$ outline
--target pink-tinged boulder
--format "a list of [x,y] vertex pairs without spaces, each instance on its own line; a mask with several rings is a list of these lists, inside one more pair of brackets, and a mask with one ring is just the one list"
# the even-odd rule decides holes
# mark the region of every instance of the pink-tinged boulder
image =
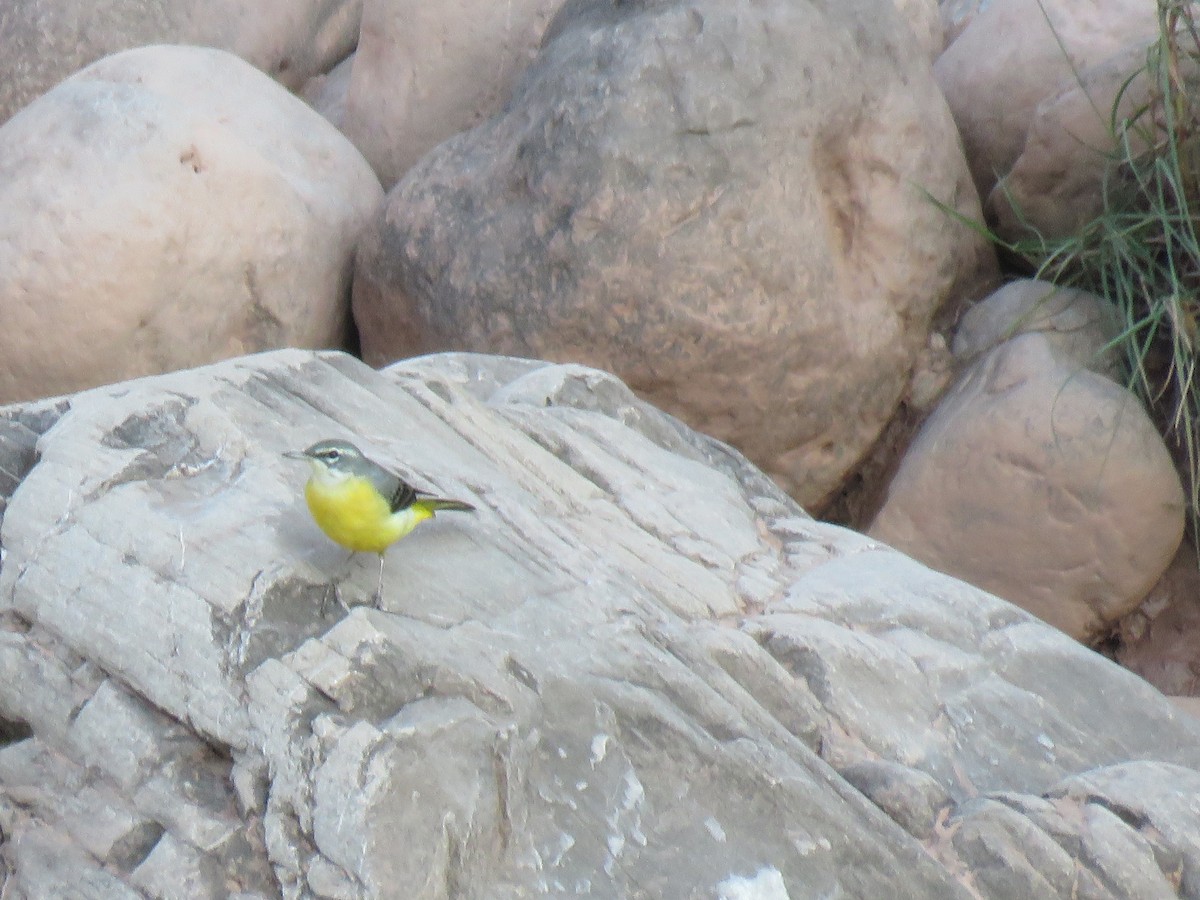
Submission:
[[933,62],[945,47],[944,31],[937,0],[893,0],[901,16],[908,24],[913,34],[929,61]]
[[355,55],[352,54],[327,73],[311,78],[305,85],[300,94],[312,107],[331,123],[340,129],[345,118],[346,102]]
[[980,11],[980,6],[987,6],[987,0],[939,0],[938,7],[944,40],[947,45],[955,40],[961,34]]
[[425,0],[365,0],[362,28],[347,97],[343,129],[370,161],[386,187],[392,186],[418,159],[442,141],[499,111],[519,76],[535,54],[548,21],[563,0],[510,0],[504,3],[482,0],[430,3]]
[[272,80],[231,54],[206,48],[147,47],[103,59],[67,80],[0,127],[0,310],[0,403],[43,396],[279,346],[339,346],[347,335],[349,282],[355,241],[382,197],[381,187],[361,155],[335,128]]
[[3,0],[0,4],[0,123],[72,73],[103,57],[119,51],[152,44],[193,44],[229,50],[294,89],[308,78],[328,70],[355,47],[363,0],[191,0],[159,0],[151,4],[138,0]]
[[1088,369],[1116,380],[1121,377],[1121,361],[1119,351],[1113,344],[1121,329],[1119,313],[1113,304],[1089,292],[1036,279],[1020,279],[1008,283],[965,312],[960,319],[953,338],[952,351],[961,363],[972,362],[1016,335],[1035,332],[1044,335],[1065,365]]
[[[1144,75],[1147,47],[1140,42],[1072,79],[1036,107],[1022,151],[1012,167],[991,192],[986,205],[996,232],[1008,240],[1028,239],[1034,232],[1051,239],[1068,237],[1104,211],[1104,180],[1113,174],[1124,152],[1113,135],[1114,104],[1117,120],[1127,119],[1145,108],[1153,89]],[[1140,127],[1128,133],[1129,149],[1134,155],[1146,149],[1145,135],[1149,133],[1149,119],[1143,116]]]
[[[1039,282],[1023,282],[986,300],[965,325],[970,335],[955,348],[970,353],[989,345],[943,399],[907,451],[870,533],[931,566],[1012,601],[1078,639],[1088,640],[1108,632],[1120,618],[1136,608],[1168,566],[1183,536],[1185,499],[1173,462],[1156,429],[1132,393],[1088,366],[1104,370],[1112,361],[1102,350],[1110,334],[1100,300],[1082,292],[1051,293]],[[1082,346],[1090,333],[1094,345]]]
[[1090,0],[993,0],[967,15],[967,23],[935,63],[934,72],[957,121],[973,177],[981,196],[986,196],[1000,177],[1007,173],[1021,153],[1038,105],[1087,68],[1102,62],[1135,42],[1157,32],[1155,4],[1144,0],[1109,0],[1101,4]]
[[192,43],[227,50],[244,59],[290,89],[297,90],[311,77],[328,71],[354,51],[359,38],[363,0],[231,0],[189,0],[188,23],[190,38],[173,42]]
[[955,130],[922,48],[887,0],[858,0],[829,5],[792,0],[569,3],[503,113],[431,151],[396,186],[358,253],[353,302],[366,360],[375,364],[446,347],[586,363],[615,372],[644,396],[697,428],[737,445],[803,503],[818,507],[839,488],[891,419],[927,342],[931,316],[994,266],[990,250],[975,233],[932,203],[928,194],[970,218],[980,215]]

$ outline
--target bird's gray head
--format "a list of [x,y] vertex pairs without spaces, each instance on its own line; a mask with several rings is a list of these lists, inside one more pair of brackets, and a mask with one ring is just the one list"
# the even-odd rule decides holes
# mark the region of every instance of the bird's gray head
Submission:
[[341,440],[332,439],[318,442],[301,451],[291,451],[283,454],[290,458],[307,460],[313,467],[314,472],[326,472],[343,475],[358,474],[367,461],[360,450],[350,442]]

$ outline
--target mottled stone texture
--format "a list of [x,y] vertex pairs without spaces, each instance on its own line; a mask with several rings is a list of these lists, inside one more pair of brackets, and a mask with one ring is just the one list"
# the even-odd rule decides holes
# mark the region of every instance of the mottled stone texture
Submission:
[[434,349],[466,349],[587,363],[614,371],[642,396],[703,431],[736,445],[803,504],[819,506],[835,493],[893,416],[926,344],[932,315],[993,264],[981,237],[930,201],[930,196],[974,220],[980,215],[954,126],[921,46],[887,0],[849,0],[832,5],[792,0],[610,3],[572,0],[549,27],[544,46],[500,115],[432,150],[396,186],[358,252],[353,303],[365,359],[375,365]]

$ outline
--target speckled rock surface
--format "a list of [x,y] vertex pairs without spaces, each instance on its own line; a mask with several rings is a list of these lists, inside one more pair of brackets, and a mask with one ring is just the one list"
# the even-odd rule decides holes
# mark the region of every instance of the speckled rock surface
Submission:
[[[344,356],[287,350],[0,411],[0,542],[0,875],[10,896],[140,897],[182,891],[191,897],[512,898],[542,895],[909,898],[1012,896],[1013,885],[1037,887],[1039,896],[1123,897],[1122,885],[1168,883],[1200,866],[1200,824],[1187,804],[1200,766],[1200,729],[1146,684],[1006,603],[918,564],[864,537],[813,521],[739,455],[640,402],[615,378],[588,368],[465,355],[420,358],[378,373]],[[280,452],[334,434],[348,436],[422,486],[477,502],[479,513],[427,524],[389,551],[382,609],[353,605],[374,591],[374,558],[346,559],[308,520],[298,491],[304,477]],[[320,607],[329,580],[337,579],[352,611]]]
[[550,25],[540,54],[524,73],[502,113],[434,148],[393,189],[357,253],[353,304],[365,360],[376,365],[434,350],[467,350],[586,363],[614,372],[646,400],[738,448],[804,505],[818,508],[835,496],[892,419],[926,350],[932,317],[993,273],[993,253],[977,234],[929,201],[931,196],[972,220],[981,216],[953,122],[931,74],[926,52],[888,0],[848,0],[833,5],[796,0],[609,3],[571,0]]

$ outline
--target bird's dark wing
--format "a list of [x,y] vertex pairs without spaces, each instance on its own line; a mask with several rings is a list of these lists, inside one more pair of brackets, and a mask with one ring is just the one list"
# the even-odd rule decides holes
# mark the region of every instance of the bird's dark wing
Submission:
[[389,499],[390,507],[393,513],[400,511],[409,507],[417,499],[421,492],[418,491],[402,479],[397,478],[397,483]]
[[368,475],[375,487],[388,501],[392,513],[398,512],[409,507],[417,498],[420,493],[403,479],[381,467],[377,466]]
[[474,507],[470,504],[460,501],[439,498],[429,492],[417,489],[398,476],[379,466],[370,476],[377,490],[388,499],[391,512],[395,513],[406,509],[419,500],[425,501],[432,509],[439,509],[465,511],[473,511]]

